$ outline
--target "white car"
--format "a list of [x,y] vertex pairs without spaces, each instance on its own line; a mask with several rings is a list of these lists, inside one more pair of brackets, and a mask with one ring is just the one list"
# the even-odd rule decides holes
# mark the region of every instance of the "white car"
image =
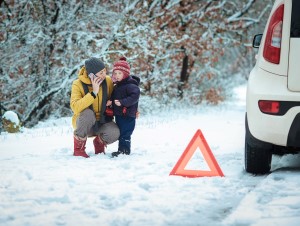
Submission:
[[250,173],[257,174],[264,174],[270,172],[271,166],[272,154],[280,154],[299,153],[300,149],[300,0],[276,0],[272,9],[263,34],[255,35],[253,42],[253,47],[259,47],[256,64],[250,74],[247,86],[246,111],[246,116],[245,125],[246,129],[245,144],[245,170]]

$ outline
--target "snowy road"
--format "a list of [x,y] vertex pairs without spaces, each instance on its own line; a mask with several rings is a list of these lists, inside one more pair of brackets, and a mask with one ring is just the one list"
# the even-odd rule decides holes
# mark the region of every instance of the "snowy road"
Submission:
[[[32,129],[26,129],[21,134],[1,134],[0,139],[0,225],[108,225],[113,226],[122,225],[176,225],[180,226],[209,225],[299,225],[300,219],[300,155],[276,157],[272,166],[272,173],[265,176],[255,176],[245,173],[243,166],[244,124],[245,105],[244,98],[244,86],[237,92],[240,98],[217,107],[200,107],[188,110],[165,111],[151,116],[141,116],[132,139],[132,155],[112,159],[103,155],[97,156],[93,154],[92,139],[88,140],[87,151],[92,157],[88,159],[72,157],[72,131],[70,118],[47,121]],[[178,176],[169,176],[170,172],[193,136],[197,129],[201,129],[225,176],[217,177],[186,178]],[[199,150],[193,157],[187,168],[196,169],[205,169],[206,165]],[[108,147],[107,153],[115,152],[117,145],[116,143]]]

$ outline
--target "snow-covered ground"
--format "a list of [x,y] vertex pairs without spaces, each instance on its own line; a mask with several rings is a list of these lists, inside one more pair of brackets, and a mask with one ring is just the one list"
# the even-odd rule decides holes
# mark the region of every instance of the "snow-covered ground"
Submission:
[[[92,157],[88,159],[72,156],[73,142],[72,137],[71,118],[65,118],[43,122],[31,129],[24,129],[22,133],[16,134],[2,133],[0,137],[0,225],[108,225],[112,226],[135,225],[170,225],[174,226],[205,225],[245,225],[300,225],[300,155],[292,155],[273,158],[272,173],[264,176],[255,176],[245,173],[243,163],[244,137],[245,85],[236,89],[236,98],[219,106],[200,106],[193,108],[170,111],[164,110],[154,115],[143,115],[138,119],[136,129],[132,138],[132,155],[111,158],[107,155],[93,155],[92,137],[88,140],[87,151]],[[195,133],[199,128],[202,132],[225,176],[221,177],[208,177],[190,178],[178,176],[168,176]],[[200,151],[196,151],[186,168],[191,169],[208,169]],[[115,152],[117,143],[108,146],[107,153]]]

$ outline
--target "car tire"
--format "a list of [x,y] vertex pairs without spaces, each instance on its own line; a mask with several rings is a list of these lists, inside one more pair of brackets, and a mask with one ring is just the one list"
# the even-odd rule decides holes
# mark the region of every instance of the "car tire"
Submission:
[[261,141],[252,136],[252,135],[249,130],[247,119],[247,115],[246,117],[245,124],[246,128],[245,143],[245,168],[246,172],[248,172],[254,174],[265,174],[269,172],[271,168],[272,155],[273,145],[269,143]]

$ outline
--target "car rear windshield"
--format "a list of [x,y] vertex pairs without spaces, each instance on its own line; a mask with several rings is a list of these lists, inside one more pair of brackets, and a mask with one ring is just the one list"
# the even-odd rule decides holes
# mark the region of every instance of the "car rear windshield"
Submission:
[[298,0],[293,0],[292,5],[291,25],[290,33],[290,37],[296,37],[296,38],[300,37],[300,1]]

